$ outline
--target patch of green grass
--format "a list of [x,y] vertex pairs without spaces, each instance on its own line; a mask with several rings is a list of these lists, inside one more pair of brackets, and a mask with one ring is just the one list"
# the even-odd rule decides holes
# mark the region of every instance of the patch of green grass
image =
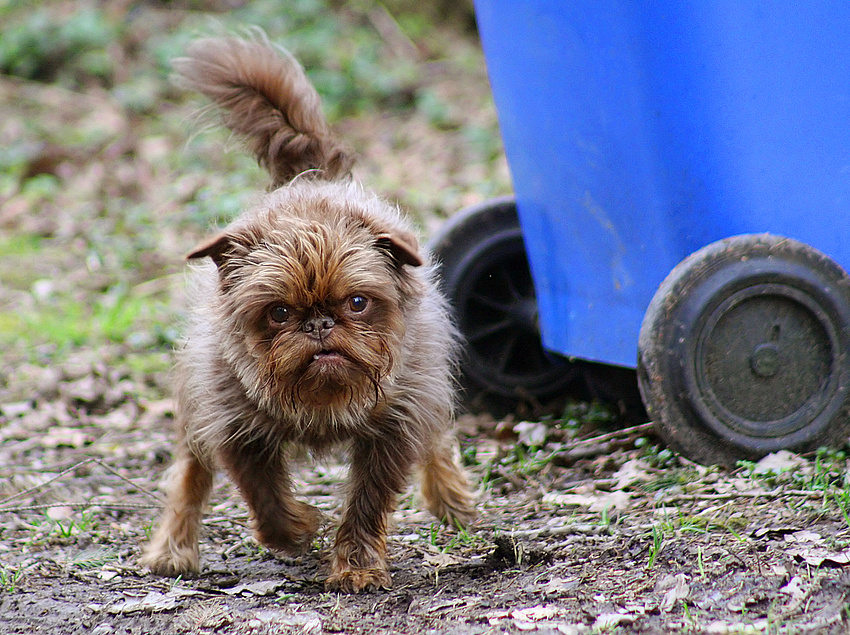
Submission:
[[538,473],[550,463],[552,458],[552,453],[544,451],[539,448],[526,446],[520,443],[516,443],[510,449],[501,462],[503,466],[522,476],[532,476]]
[[698,471],[684,467],[677,467],[672,465],[661,470],[654,479],[638,485],[639,488],[648,492],[656,492],[664,490],[677,489],[685,491],[695,486],[699,486],[702,481],[702,477]]
[[671,469],[679,466],[678,460],[674,452],[667,448],[659,445],[652,444],[644,437],[640,437],[635,442],[635,447],[641,449],[643,453],[642,458],[652,467],[662,469]]
[[156,525],[154,520],[151,520],[143,525],[142,529],[144,537],[145,542],[150,542],[153,536]]
[[51,11],[47,5],[24,11],[16,11],[13,3],[0,9],[0,16],[4,21],[3,36],[0,40],[0,72],[25,78],[43,81],[62,81],[73,86],[78,84],[83,77],[96,77],[109,82],[115,70],[115,59],[108,52],[108,45],[120,38],[121,23],[110,17],[101,7],[85,7],[67,14]]
[[696,516],[687,516],[680,514],[675,518],[665,523],[665,527],[671,531],[678,532],[682,534],[706,534],[711,529],[719,528],[719,526],[706,519]]
[[[420,59],[395,54],[373,20],[386,9],[374,2],[347,2],[341,7],[326,0],[290,0],[283,11],[278,0],[253,0],[224,13],[209,14],[199,10],[170,15],[165,22],[147,22],[127,9],[90,5],[71,12],[58,10],[48,2],[8,2],[0,4],[0,19],[3,23],[3,36],[0,40],[0,72],[43,82],[54,82],[73,88],[96,83],[110,90],[120,104],[137,113],[152,113],[169,89],[165,79],[171,72],[171,60],[184,53],[188,43],[197,36],[221,33],[245,34],[248,27],[260,26],[272,41],[289,49],[303,64],[324,101],[326,112],[331,120],[377,108],[413,108],[419,101]],[[448,42],[435,37],[434,20],[425,20],[416,5],[395,8],[391,19],[399,42],[411,36],[428,43],[430,55],[440,55]],[[138,50],[124,51],[125,55],[116,55],[116,48],[126,40],[139,39]],[[125,73],[119,65],[132,55],[143,62],[131,73]]]
[[[688,536],[713,534],[730,534],[738,540],[743,541],[740,531],[746,528],[748,521],[743,518],[734,517],[724,518],[713,517],[709,518],[700,515],[684,514],[677,509],[666,513],[659,521],[655,522],[647,536],[650,541],[648,568],[655,564],[657,553],[661,548],[665,540],[672,537],[680,537],[689,541]],[[704,564],[698,564],[704,571]]]
[[230,173],[227,179],[228,183],[215,183],[215,189],[211,186],[206,186],[200,189],[192,201],[186,205],[186,209],[190,221],[207,230],[225,225],[238,215],[247,205],[256,194],[256,183],[253,187],[246,183],[245,172],[237,172]]
[[461,548],[475,548],[486,544],[486,540],[476,535],[470,534],[465,527],[457,527],[455,532],[447,542],[441,544],[440,536],[442,535],[442,529],[443,525],[441,523],[433,522],[428,531],[427,539],[432,546],[437,548],[441,553],[449,553]]
[[660,525],[657,524],[652,526],[649,536],[650,540],[650,544],[648,554],[648,560],[645,567],[648,571],[653,568],[656,562],[658,556],[664,544],[665,536],[664,528]]
[[464,466],[470,467],[479,465],[478,452],[478,447],[473,443],[471,443],[461,448],[461,460]]
[[261,560],[267,556],[270,552],[266,547],[251,537],[245,537],[239,544],[241,549],[239,552],[250,562]]
[[700,574],[700,579],[704,582],[707,578],[704,561],[703,554],[703,550],[701,545],[697,545],[697,564],[698,570]]
[[0,272],[0,281],[4,286],[14,289],[29,289],[38,276],[38,272],[34,273],[29,265],[41,257],[43,253],[43,238],[36,235],[23,233],[0,236],[0,251],[3,255],[3,266]]
[[850,492],[846,488],[842,488],[833,493],[833,500],[844,521],[848,528],[850,528]]
[[22,579],[24,574],[23,569],[0,563],[0,593],[12,594],[16,592]]
[[691,615],[687,599],[682,599],[681,603],[684,615],[687,622],[686,626],[687,630],[694,631],[697,627],[697,623],[693,616]]
[[806,488],[818,491],[825,491],[833,487],[845,489],[847,474],[847,456],[846,451],[828,448],[819,448],[816,454],[811,475],[807,478],[803,475],[792,474],[792,478]]
[[600,514],[599,526],[607,528],[611,526],[611,520],[609,510],[611,506],[607,503]]
[[[44,240],[43,237],[35,234],[19,233],[10,233],[6,234],[0,234],[0,246],[4,259],[17,257],[30,255],[39,253],[42,248]],[[4,268],[4,275],[6,273]]]
[[[569,404],[560,418],[546,417],[537,422],[523,422],[515,427],[514,432],[518,434],[518,440],[512,444],[501,447],[498,452],[483,459],[479,454],[478,447],[473,443],[462,447],[461,454],[464,465],[481,468],[480,484],[486,489],[509,474],[511,478],[528,478],[536,476],[553,465],[553,461],[565,451],[566,443],[552,440],[555,435],[551,432],[559,430],[571,430],[566,436],[571,436],[580,428],[587,428],[592,434],[603,428],[616,423],[618,417],[611,406],[600,402],[575,402]],[[520,425],[530,424],[531,428],[521,429]],[[557,436],[562,438],[564,434],[558,431]]]
[[[187,44],[193,37],[223,32],[244,35],[247,27],[260,26],[274,43],[282,45],[295,55],[307,72],[323,99],[325,111],[331,121],[375,108],[411,107],[414,103],[419,70],[412,61],[388,53],[387,43],[371,22],[370,13],[380,9],[374,3],[348,2],[343,9],[332,7],[327,0],[290,0],[283,11],[278,0],[254,0],[223,14],[216,14],[214,23],[200,15],[188,15],[178,32],[153,35],[144,45],[153,65],[162,77],[171,72],[171,59],[184,53]],[[125,91],[126,96],[132,98],[131,91]]]
[[107,564],[119,560],[119,554],[115,549],[109,548],[92,548],[80,552],[71,557],[67,562],[70,565],[84,569],[93,569],[100,568]]
[[[135,354],[127,356],[124,361],[131,376],[141,377],[163,373],[167,373],[173,367],[173,362],[170,356],[167,352],[159,351],[155,350],[150,352],[140,351]],[[162,335],[163,339],[167,338],[170,340],[177,337],[177,333],[172,332]]]
[[23,341],[34,347],[50,346],[58,352],[81,346],[93,346],[109,342],[122,343],[144,350],[157,349],[164,350],[172,347],[177,336],[176,331],[170,322],[173,318],[167,306],[159,299],[135,293],[124,285],[118,285],[89,301],[60,291],[33,302],[31,306],[0,310],[0,344],[12,346]]
[[597,401],[589,402],[571,402],[567,404],[561,417],[552,423],[557,427],[563,429],[574,429],[585,426],[604,429],[617,423],[618,416],[614,407],[606,403]]
[[760,470],[754,461],[739,461],[738,466],[743,469],[743,477],[755,480],[769,488],[785,487],[807,491],[820,495],[822,513],[838,513],[848,527],[850,527],[850,474],[847,453],[844,449],[826,448],[818,448],[813,458],[779,470]]
[[8,328],[3,336],[13,340],[22,337],[31,342],[51,343],[60,347],[77,346],[102,340],[116,340],[126,333],[128,328],[139,314],[141,305],[138,300],[119,300],[110,306],[99,302],[91,305],[83,301],[68,299],[52,307],[13,314],[4,314]]
[[54,542],[65,543],[71,541],[81,534],[87,533],[96,529],[97,522],[93,514],[85,510],[67,518],[55,519],[48,516],[46,511],[41,517],[35,517],[27,523],[30,533],[25,544],[32,546],[36,545],[49,544]]
[[418,111],[425,115],[430,125],[436,129],[445,130],[453,129],[457,127],[457,123],[452,119],[450,111],[448,107],[439,97],[436,93],[431,90],[421,90],[416,97],[416,107]]
[[52,535],[64,539],[68,539],[90,531],[95,527],[96,523],[94,516],[89,512],[85,510],[66,519],[50,519],[49,516],[43,526],[48,530],[48,535]]

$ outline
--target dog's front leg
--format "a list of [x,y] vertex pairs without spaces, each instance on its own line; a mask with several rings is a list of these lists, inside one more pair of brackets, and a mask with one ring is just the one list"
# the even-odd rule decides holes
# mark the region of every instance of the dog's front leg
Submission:
[[407,439],[386,435],[357,440],[353,443],[349,481],[350,489],[344,513],[335,541],[330,574],[325,584],[329,588],[348,592],[391,587],[391,580],[386,559],[386,542],[387,520],[407,482],[414,460],[413,444]]
[[198,543],[203,509],[213,484],[213,470],[192,452],[185,440],[181,439],[178,448],[176,461],[170,470],[168,489],[168,501],[158,528],[140,561],[142,566],[159,575],[178,576],[199,571],[199,550]]
[[273,550],[295,555],[308,551],[322,520],[322,513],[315,508],[294,498],[285,453],[281,448],[270,445],[263,440],[249,441],[235,441],[224,445],[221,454],[222,462],[250,508],[252,527],[259,542]]

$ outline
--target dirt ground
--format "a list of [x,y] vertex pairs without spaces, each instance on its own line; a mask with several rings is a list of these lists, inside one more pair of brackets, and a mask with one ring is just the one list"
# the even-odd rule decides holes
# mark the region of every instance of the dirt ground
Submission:
[[[850,503],[845,452],[828,450],[804,457],[781,453],[731,471],[696,465],[665,450],[648,424],[626,427],[604,405],[575,403],[555,415],[532,421],[464,415],[457,430],[465,463],[478,489],[479,520],[465,532],[442,528],[420,509],[415,485],[401,498],[389,536],[393,589],[351,596],[325,592],[322,582],[346,468],[342,456],[317,462],[305,458],[296,479],[298,495],[327,513],[327,526],[311,552],[301,558],[277,558],[250,538],[245,505],[225,478],[219,480],[203,526],[201,575],[174,580],[144,574],[135,564],[162,504],[162,480],[170,462],[173,414],[168,371],[182,313],[182,254],[264,183],[260,172],[237,152],[222,152],[226,134],[192,134],[191,115],[197,105],[168,85],[166,62],[212,13],[228,26],[265,16],[264,26],[276,40],[290,42],[276,2],[50,2],[33,10],[0,6],[0,118],[0,634],[511,633],[850,633]],[[302,49],[329,55],[327,66],[338,73],[323,83],[336,127],[361,155],[357,177],[411,211],[427,234],[460,207],[511,191],[482,59],[473,31],[454,23],[429,31],[415,20],[390,20],[369,3],[301,1],[295,35],[310,38]],[[48,41],[74,41],[102,39],[98,55],[44,52],[43,68],[21,53]],[[361,66],[345,66],[348,43],[356,43],[378,69],[412,68],[392,87],[372,70],[349,85]]]
[[[546,633],[844,633],[848,628],[846,609],[850,592],[847,507],[830,504],[830,484],[843,478],[834,456],[811,460],[782,453],[733,473],[696,466],[653,445],[646,425],[589,435],[545,423],[497,424],[487,417],[462,417],[461,438],[479,489],[480,520],[465,533],[444,529],[418,509],[415,489],[401,499],[389,540],[394,585],[391,590],[351,596],[325,592],[322,582],[344,463],[305,461],[297,479],[299,495],[328,514],[328,528],[311,553],[299,558],[276,558],[249,537],[246,508],[225,478],[219,481],[205,524],[202,546],[203,571],[197,578],[171,580],[143,574],[134,563],[159,508],[158,482],[168,462],[170,401],[141,402],[106,370],[89,369],[82,379],[73,380],[70,368],[59,379],[57,396],[3,406],[1,531],[0,628],[5,633],[339,633],[382,632],[489,633],[531,631]],[[545,439],[542,451],[527,445]],[[67,416],[64,427],[52,422]]]

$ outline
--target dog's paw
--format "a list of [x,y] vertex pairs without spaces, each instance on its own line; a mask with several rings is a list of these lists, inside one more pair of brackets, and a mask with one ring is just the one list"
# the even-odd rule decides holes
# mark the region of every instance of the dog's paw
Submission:
[[477,516],[474,499],[464,485],[450,488],[440,488],[437,492],[433,490],[426,492],[427,505],[430,512],[445,525],[457,528],[466,528],[474,521]]
[[439,519],[447,526],[458,528],[466,528],[474,521],[477,516],[473,501],[470,497],[458,497],[451,500],[442,500],[439,505],[435,506],[431,510],[434,516]]
[[330,564],[330,573],[325,582],[326,588],[347,593],[357,593],[363,591],[375,591],[381,589],[389,589],[392,585],[392,580],[388,570],[385,540],[383,536],[373,536],[362,533],[353,537],[345,535],[346,524],[338,532]]
[[262,523],[255,522],[254,533],[258,541],[269,549],[292,555],[300,555],[310,550],[315,536],[325,519],[321,511],[310,505],[296,500],[286,518],[277,517],[267,519]]
[[434,450],[434,455],[426,464],[423,471],[422,491],[427,507],[432,514],[448,526],[457,527],[466,527],[476,518],[475,500],[469,486],[467,476],[457,460],[456,453],[450,446],[440,446]]
[[326,589],[346,593],[373,592],[382,589],[389,589],[392,585],[392,579],[387,569],[358,569],[354,568],[340,569],[335,568],[325,582]]
[[198,573],[200,568],[198,551],[190,548],[180,548],[164,546],[150,545],[138,561],[141,568],[157,575],[172,577]]

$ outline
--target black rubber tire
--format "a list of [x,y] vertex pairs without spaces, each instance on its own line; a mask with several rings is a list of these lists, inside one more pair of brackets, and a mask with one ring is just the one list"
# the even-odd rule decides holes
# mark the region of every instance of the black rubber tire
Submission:
[[457,324],[465,340],[466,350],[461,366],[463,391],[462,406],[473,412],[487,411],[503,415],[524,405],[532,407],[547,400],[570,392],[580,378],[575,365],[543,349],[537,319],[537,304],[522,233],[513,197],[503,197],[464,209],[449,219],[427,245],[440,264],[441,283],[454,311]]
[[677,265],[658,289],[644,317],[638,344],[638,382],[643,400],[662,437],[673,448],[696,462],[734,467],[739,459],[757,459],[775,450],[810,451],[825,445],[844,445],[850,433],[850,277],[834,260],[803,243],[772,234],[734,236],[708,245]]
[[441,264],[441,284],[455,312],[456,321],[466,341],[466,353],[461,364],[462,406],[470,412],[487,411],[499,417],[514,411],[525,417],[550,411],[558,414],[568,399],[588,400],[595,399],[617,404],[623,422],[647,420],[638,389],[634,370],[579,360],[568,360],[543,348],[537,318],[537,302],[514,198],[503,197],[464,209],[449,219],[429,243],[429,248]]

